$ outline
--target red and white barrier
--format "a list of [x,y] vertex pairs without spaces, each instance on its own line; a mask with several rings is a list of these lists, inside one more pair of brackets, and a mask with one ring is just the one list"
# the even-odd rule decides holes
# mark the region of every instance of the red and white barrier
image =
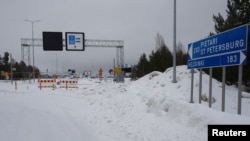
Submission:
[[56,79],[38,79],[38,88],[42,89],[43,88],[52,88],[54,90],[56,87]]
[[60,80],[60,88],[67,88],[65,89],[70,88],[79,88],[78,85],[78,80],[74,79],[75,80],[71,79],[73,80],[69,79],[65,79],[67,80]]

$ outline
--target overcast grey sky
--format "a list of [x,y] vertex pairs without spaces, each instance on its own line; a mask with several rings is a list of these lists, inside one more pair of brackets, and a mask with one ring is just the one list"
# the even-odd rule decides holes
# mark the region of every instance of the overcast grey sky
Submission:
[[[34,24],[34,38],[42,38],[42,31],[75,32],[85,32],[85,39],[120,40],[124,40],[124,62],[129,65],[137,64],[138,60],[142,53],[150,54],[155,47],[155,39],[157,32],[162,35],[168,47],[172,50],[173,40],[173,6],[174,0],[1,0],[0,11],[1,24],[0,29],[0,54],[2,57],[5,51],[9,52],[19,63],[21,60],[21,38],[31,38],[32,28],[31,23],[23,21],[26,19],[31,20],[40,20],[40,22]],[[227,0],[177,0],[177,42],[181,42],[186,47],[190,43],[206,37],[210,31],[214,32],[214,24],[212,16],[219,13],[225,15]],[[113,60],[116,56],[116,48],[86,48],[84,52],[68,51],[43,51],[43,47],[35,47],[35,64],[43,73],[47,69],[51,72],[56,72],[56,59],[57,57],[58,71],[61,72],[73,68],[80,72],[84,70],[89,70],[103,68],[107,72],[109,68],[113,68]]]

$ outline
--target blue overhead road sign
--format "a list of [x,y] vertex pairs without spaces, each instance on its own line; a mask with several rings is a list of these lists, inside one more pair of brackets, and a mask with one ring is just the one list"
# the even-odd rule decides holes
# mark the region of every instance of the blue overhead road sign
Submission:
[[66,40],[65,45],[66,43],[66,50],[69,51],[84,51],[85,49],[85,34],[82,32],[66,32],[65,34]]
[[210,37],[193,43],[188,44],[188,69],[199,68],[217,67],[222,66],[228,66],[235,65],[246,64],[247,39],[248,31],[248,25],[244,25],[235,28]]
[[75,35],[69,35],[69,44],[71,45],[75,45]]

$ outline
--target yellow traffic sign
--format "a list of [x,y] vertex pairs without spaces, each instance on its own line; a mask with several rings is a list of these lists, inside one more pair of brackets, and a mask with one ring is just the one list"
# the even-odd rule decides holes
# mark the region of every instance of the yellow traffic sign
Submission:
[[121,74],[121,68],[114,68],[114,74]]

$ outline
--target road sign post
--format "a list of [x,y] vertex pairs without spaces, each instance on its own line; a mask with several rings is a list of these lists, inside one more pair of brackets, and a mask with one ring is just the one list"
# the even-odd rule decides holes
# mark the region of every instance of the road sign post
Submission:
[[[242,69],[242,65],[246,64],[248,39],[248,24],[243,25],[227,31],[221,33],[193,43],[188,44],[188,58],[187,63],[188,69],[205,68],[210,68],[210,74],[212,73],[212,67],[223,67],[223,82],[225,84],[225,66],[232,66],[239,65],[239,72],[238,77],[239,75],[238,97],[238,114],[241,114],[241,99]],[[209,107],[211,107],[212,91],[211,78],[212,76],[210,75],[209,90]],[[222,97],[224,99],[225,92],[225,88],[223,84]],[[222,110],[223,112],[225,107],[224,108],[225,103],[222,99]],[[193,94],[192,87],[191,89],[191,97]],[[191,84],[193,81],[191,78]]]

